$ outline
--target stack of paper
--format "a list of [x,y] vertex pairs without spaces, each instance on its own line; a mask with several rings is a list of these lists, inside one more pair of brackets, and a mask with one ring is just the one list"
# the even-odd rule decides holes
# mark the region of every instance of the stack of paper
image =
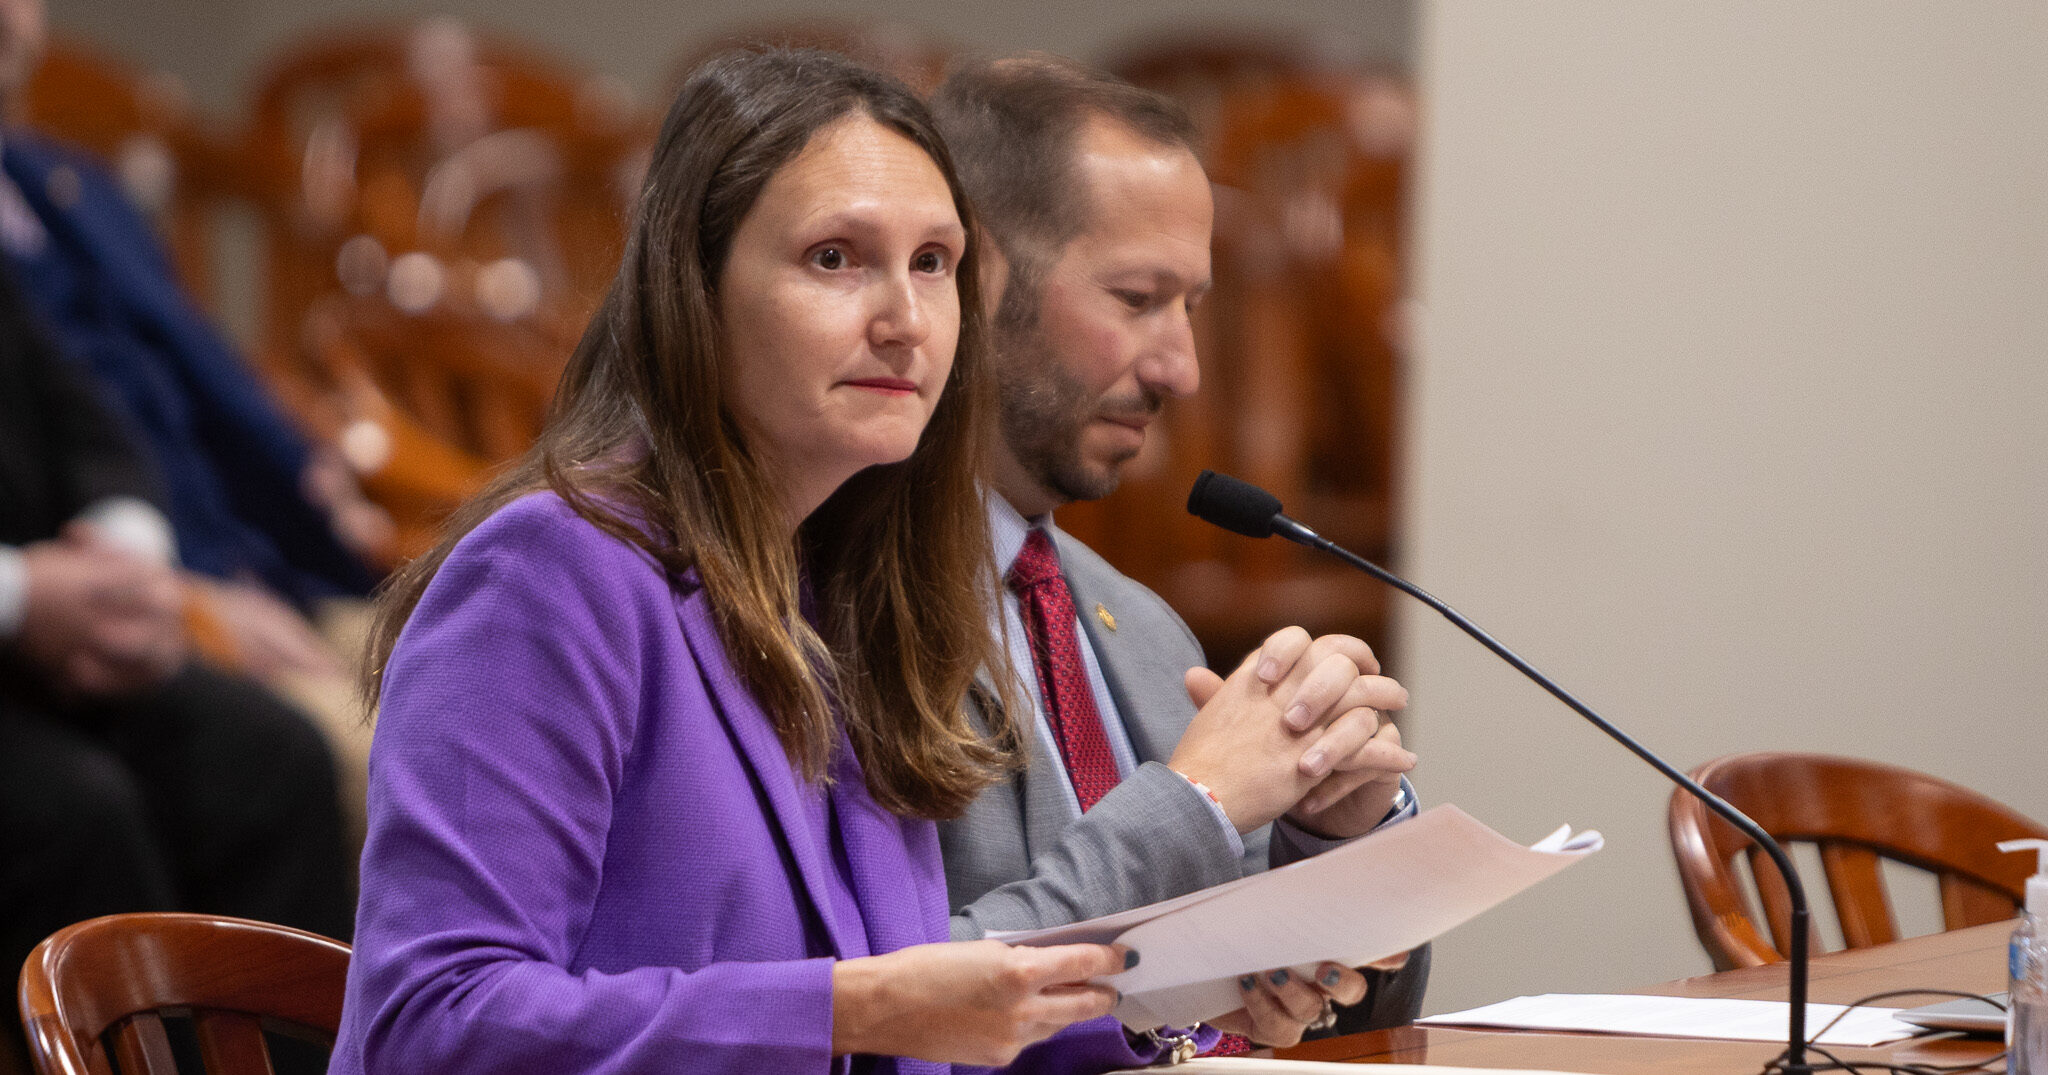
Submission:
[[[1686,998],[1662,996],[1549,994],[1520,997],[1470,1010],[1423,1018],[1417,1023],[1433,1025],[1460,1025],[1768,1042],[1787,1040],[1789,1008],[1787,1003],[1759,1000]],[[1891,1018],[1900,1009],[1858,1007],[1811,1043],[1836,1046],[1876,1046],[1923,1033],[1925,1029]],[[1845,1011],[1842,1005],[1808,1004],[1807,1023],[1809,1037]]]
[[1054,929],[989,934],[1012,944],[1124,943],[1142,954],[1138,967],[1106,979],[1125,995],[1115,1014],[1126,1024],[1138,1029],[1208,1020],[1243,1007],[1236,980],[1241,975],[1287,966],[1311,977],[1322,960],[1356,967],[1417,947],[1601,848],[1597,832],[1572,837],[1567,826],[1531,848],[1515,843],[1450,805],[1442,805],[1311,859],[1147,907]]

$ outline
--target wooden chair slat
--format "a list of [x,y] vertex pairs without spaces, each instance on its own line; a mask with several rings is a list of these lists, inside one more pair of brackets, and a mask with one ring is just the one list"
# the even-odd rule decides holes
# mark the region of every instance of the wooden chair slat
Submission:
[[268,1072],[273,1070],[268,1048],[263,1036],[261,1018],[246,1013],[219,1011],[200,1011],[194,1016],[202,1057],[208,1072]]
[[1897,927],[1880,872],[1880,857],[1868,849],[1850,844],[1830,841],[1820,843],[1820,854],[1846,944],[1853,949],[1897,940]]
[[2013,917],[2015,906],[2006,893],[1994,887],[1957,875],[1943,875],[1938,881],[1945,928],[1954,929],[2000,921]]
[[177,1075],[176,1064],[162,1020],[157,1014],[145,1012],[128,1019],[113,1032],[114,1049],[121,1071],[126,1075]]

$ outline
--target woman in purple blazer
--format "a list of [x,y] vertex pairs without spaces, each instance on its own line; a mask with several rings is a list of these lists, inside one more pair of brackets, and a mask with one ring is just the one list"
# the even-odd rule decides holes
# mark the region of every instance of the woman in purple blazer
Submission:
[[974,485],[990,391],[965,205],[948,157],[918,101],[894,81],[823,53],[730,54],[703,67],[684,88],[662,131],[620,274],[565,373],[548,427],[531,453],[453,521],[443,545],[405,570],[385,594],[369,667],[382,710],[371,759],[370,828],[343,1026],[332,1072],[941,1072],[952,1062],[1074,1072],[1147,1064],[1162,1053],[1161,1036],[1133,1039],[1108,1017],[1115,991],[1089,983],[1136,957],[1104,945],[1015,950],[993,942],[945,943],[949,912],[933,819],[953,814],[1016,759],[1015,731],[981,739],[960,712],[976,667],[999,660],[984,629],[990,557]]

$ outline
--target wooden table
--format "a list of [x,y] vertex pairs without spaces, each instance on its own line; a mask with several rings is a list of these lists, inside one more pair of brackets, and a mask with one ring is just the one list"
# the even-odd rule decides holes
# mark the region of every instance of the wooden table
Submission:
[[[1783,1051],[1784,1043],[1728,1042],[1571,1033],[1410,1026],[1307,1043],[1275,1053],[1287,1059],[1373,1063],[1437,1064],[1454,1066],[1529,1068],[1627,1075],[1644,1072],[1749,1075]],[[1997,923],[1816,957],[1811,964],[1810,1001],[1842,1004],[1889,989],[1938,988],[1987,993],[2005,990],[2005,949],[2012,923]],[[1843,1059],[1946,1065],[1980,1062],[2002,1051],[2000,1040],[1948,1034],[1914,1039],[1879,1048],[1830,1049]],[[1641,994],[1786,1000],[1787,966],[1777,964],[1685,979],[1633,991]],[[1885,1007],[1913,1007],[1942,997],[1878,1002]]]

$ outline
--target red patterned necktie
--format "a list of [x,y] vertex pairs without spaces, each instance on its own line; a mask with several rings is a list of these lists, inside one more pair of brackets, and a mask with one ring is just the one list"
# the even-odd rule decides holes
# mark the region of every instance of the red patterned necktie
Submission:
[[1079,647],[1076,610],[1047,532],[1034,526],[1008,574],[1007,583],[1018,595],[1044,708],[1083,812],[1093,807],[1120,779]]

